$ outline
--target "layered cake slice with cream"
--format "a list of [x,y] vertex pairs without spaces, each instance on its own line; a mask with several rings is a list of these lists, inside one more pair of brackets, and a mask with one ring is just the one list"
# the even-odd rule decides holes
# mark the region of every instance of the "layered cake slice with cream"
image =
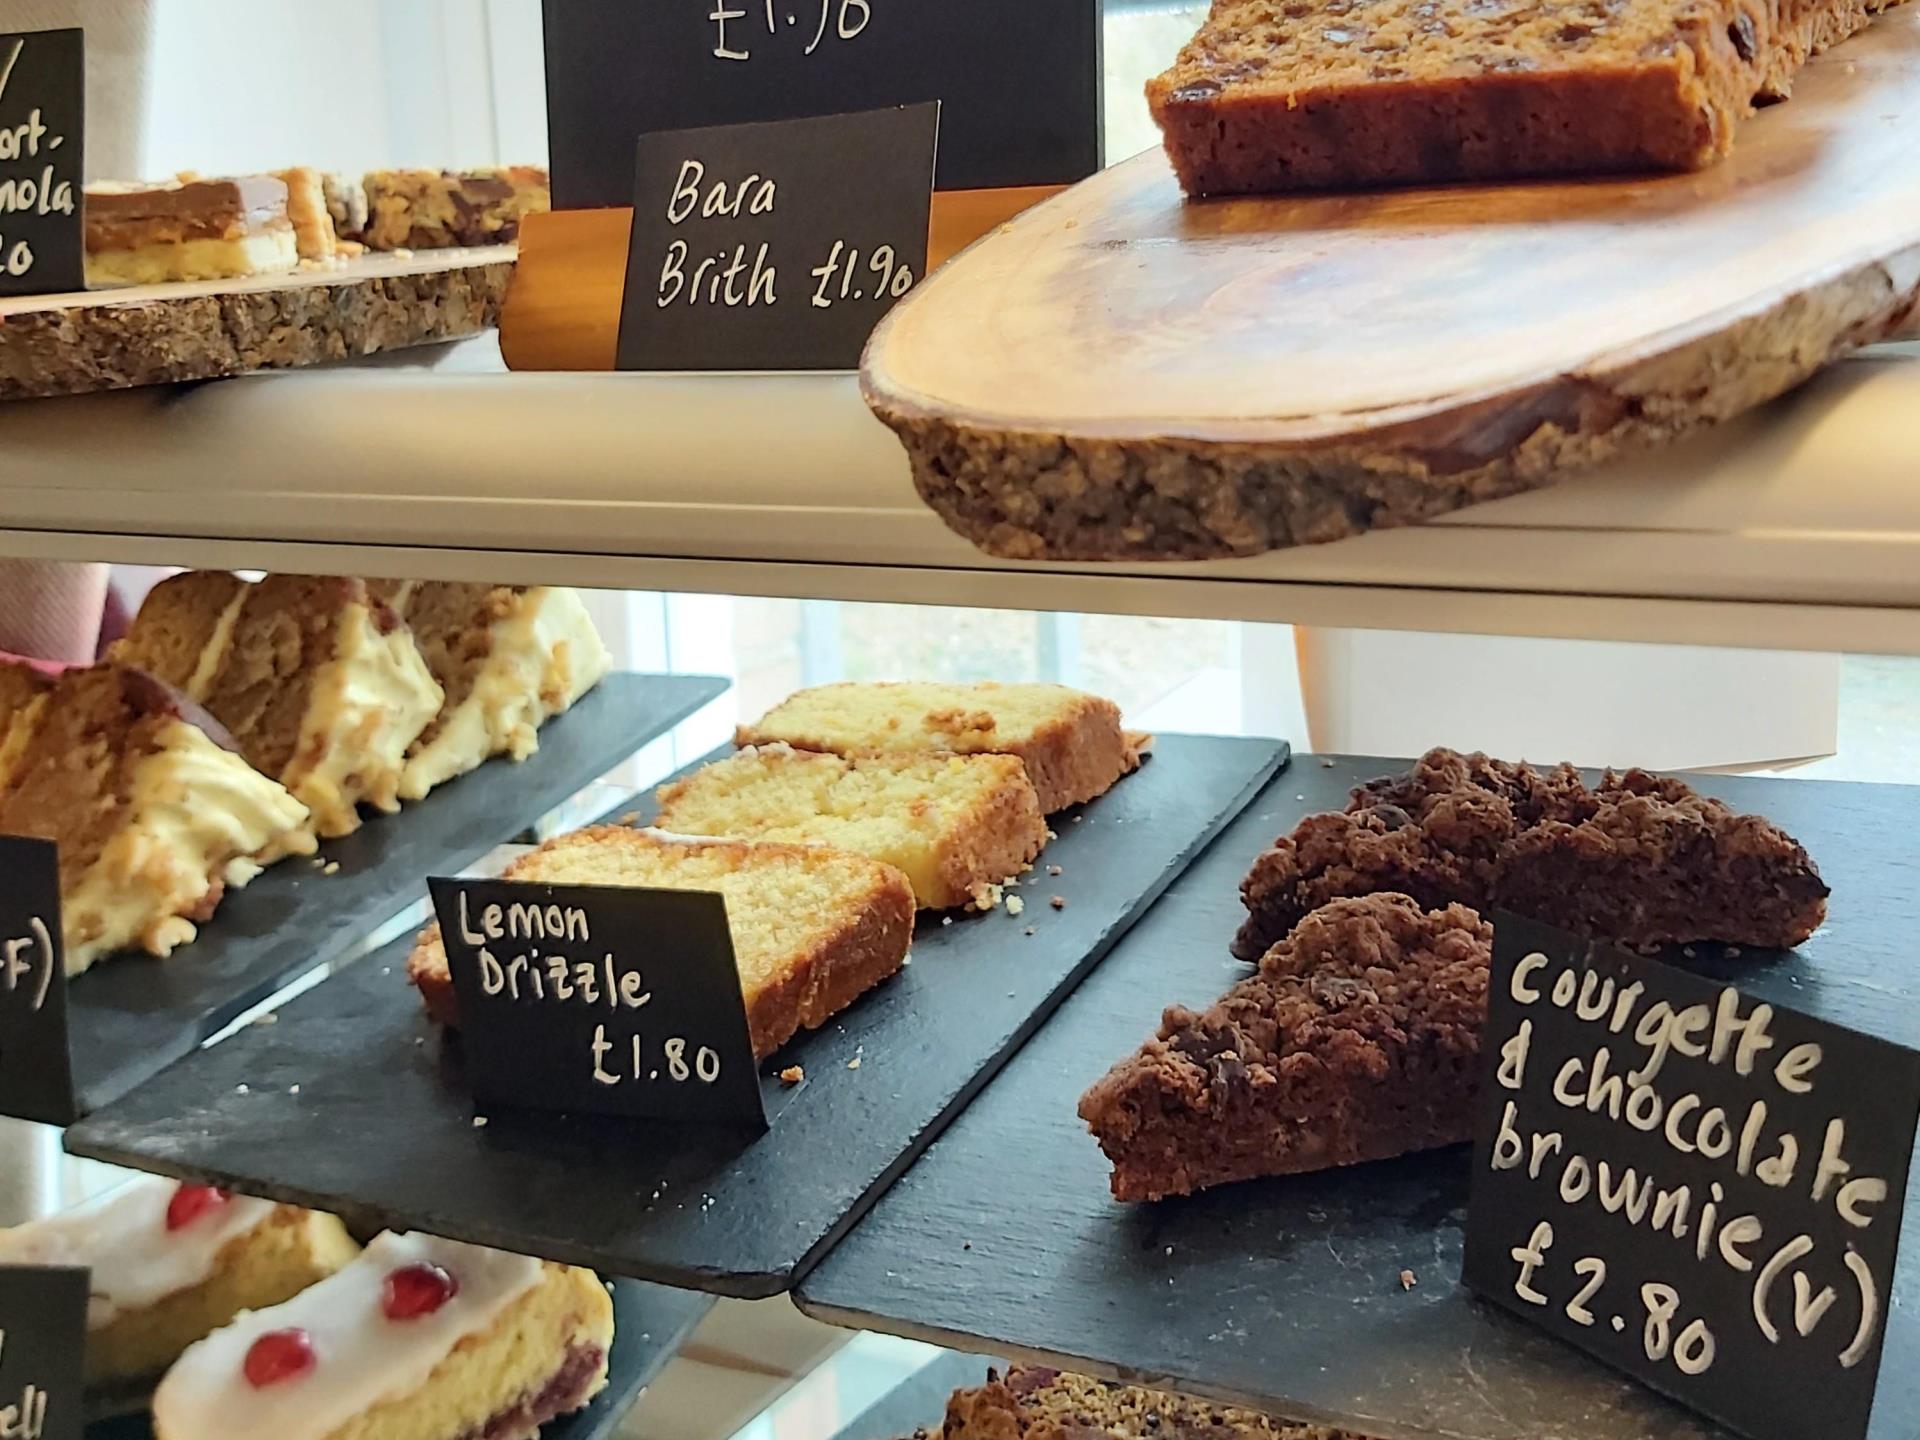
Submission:
[[150,595],[117,654],[155,665],[163,675],[179,679],[232,734],[243,754],[261,773],[274,777],[313,811],[314,827],[323,836],[343,836],[358,828],[362,801],[389,813],[397,809],[407,751],[440,711],[444,697],[405,623],[358,578],[273,575],[251,585],[216,573],[177,577]]
[[170,281],[207,280],[294,271],[299,258],[295,229],[289,217],[287,184],[276,176],[258,175],[227,179],[195,180],[157,185],[104,183],[88,186],[85,199],[85,268],[89,284],[147,285]]
[[606,675],[612,662],[577,591],[564,587],[520,587],[444,582],[372,581],[369,588],[404,618],[445,697],[441,710],[410,748],[399,790],[403,799],[423,799],[433,788],[502,753],[520,762],[537,750],[540,725],[571,707]]
[[153,1400],[156,1440],[269,1437],[280,1440],[531,1440],[545,1423],[582,1407],[605,1386],[615,1321],[608,1291],[592,1272],[421,1235],[384,1233],[357,1260],[284,1304],[247,1314],[191,1347],[164,1378]]
[[53,688],[53,679],[33,666],[22,662],[0,663],[0,793],[4,793],[13,772],[44,711],[46,694]]
[[91,1272],[85,1371],[89,1384],[130,1381],[159,1375],[191,1345],[245,1312],[279,1304],[351,1261],[360,1249],[337,1219],[326,1214],[156,1177],[144,1177],[59,1215],[0,1232],[0,1265],[85,1267]]
[[194,937],[197,923],[209,918],[227,888],[245,885],[264,866],[289,854],[310,854],[316,847],[306,806],[239,756],[223,727],[182,694],[137,669],[112,664],[68,672],[46,693],[35,722],[0,788],[0,833],[41,837],[57,843],[66,970],[76,975],[115,951],[137,948],[160,957]]

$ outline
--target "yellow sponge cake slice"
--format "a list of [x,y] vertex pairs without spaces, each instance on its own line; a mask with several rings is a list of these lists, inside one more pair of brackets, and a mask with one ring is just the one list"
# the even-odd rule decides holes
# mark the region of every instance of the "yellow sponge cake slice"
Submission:
[[1141,743],[1122,729],[1119,707],[1104,699],[1055,684],[838,683],[797,692],[755,724],[741,727],[735,739],[742,746],[776,743],[848,756],[897,752],[1013,755],[1023,760],[1045,815],[1097,797],[1139,765]]
[[1021,760],[1005,755],[892,754],[851,758],[771,744],[743,750],[660,789],[658,826],[677,833],[751,838],[829,846],[883,861],[907,874],[921,908],[992,907],[1001,885],[1024,870],[1042,850],[1048,834],[1040,802]]

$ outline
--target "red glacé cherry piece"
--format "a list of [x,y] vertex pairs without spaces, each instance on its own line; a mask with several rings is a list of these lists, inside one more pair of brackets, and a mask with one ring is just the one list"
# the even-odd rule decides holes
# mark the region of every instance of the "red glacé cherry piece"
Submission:
[[169,1203],[166,1214],[166,1228],[170,1232],[178,1231],[190,1225],[204,1215],[227,1205],[231,1198],[227,1191],[211,1186],[182,1184],[176,1190]]
[[300,1377],[313,1370],[317,1363],[317,1356],[307,1331],[293,1328],[269,1332],[260,1336],[248,1350],[243,1365],[243,1372],[248,1383],[257,1390]]
[[438,1266],[427,1262],[417,1262],[397,1268],[385,1278],[383,1294],[383,1311],[388,1319],[396,1321],[410,1320],[434,1313],[458,1293],[458,1282],[450,1273]]

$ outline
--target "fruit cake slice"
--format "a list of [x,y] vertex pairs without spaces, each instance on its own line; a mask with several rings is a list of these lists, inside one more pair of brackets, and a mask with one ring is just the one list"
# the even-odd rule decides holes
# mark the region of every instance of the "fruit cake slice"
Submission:
[[614,1329],[613,1307],[605,1285],[590,1271],[419,1235],[382,1234],[356,1260],[285,1303],[246,1314],[192,1346],[165,1376],[153,1399],[155,1440],[531,1440],[546,1423],[582,1408],[605,1386]]
[[1725,156],[1758,98],[1784,98],[1806,57],[1859,31],[1888,0],[1493,0],[1214,0],[1204,27],[1146,93],[1175,169],[1189,195],[1202,196],[1427,182],[1697,169]]
[[1049,837],[1041,806],[1022,761],[1007,755],[884,754],[849,758],[777,744],[747,748],[660,789],[657,823],[663,830],[692,835],[726,836],[828,846],[877,859],[905,873],[922,908],[993,908],[1003,884],[1029,866]]
[[741,746],[777,743],[847,756],[899,752],[1014,755],[1023,761],[1046,815],[1097,797],[1138,766],[1145,740],[1123,731],[1119,708],[1110,701],[1055,684],[838,683],[800,691],[735,736]]
[[1463,905],[1430,912],[1402,894],[1336,901],[1308,916],[1262,959],[1259,970],[1203,1012],[1170,1007],[1156,1037],[1087,1090],[1078,1108],[1113,1165],[1112,1191],[1120,1200],[1155,1200],[1241,1179],[1327,1169],[1470,1140],[1492,945],[1492,927]]
[[228,889],[245,885],[266,865],[289,854],[311,854],[316,847],[307,809],[285,789],[247,764],[219,724],[184,696],[137,669],[109,664],[66,673],[46,695],[39,722],[18,756],[11,782],[0,793],[0,833],[42,837],[57,843],[66,970],[76,975],[115,951],[137,947],[161,958],[192,938]]
[[918,1432],[914,1440],[1360,1440],[1354,1436],[1316,1426],[1293,1425],[1253,1412],[1165,1392],[1110,1382],[1047,1368],[1012,1367],[1003,1379],[990,1369],[986,1385],[958,1390],[949,1399],[943,1426],[935,1433]]
[[1240,959],[1256,960],[1306,913],[1335,898],[1381,891],[1401,891],[1430,906],[1456,901],[1484,911],[1501,907],[1589,936],[1638,947],[1712,941],[1788,949],[1805,941],[1824,919],[1829,890],[1805,849],[1776,825],[1693,791],[1685,782],[1636,770],[1606,774],[1590,788],[1569,765],[1545,770],[1442,749],[1431,752],[1406,773],[1357,788],[1345,812],[1309,816],[1257,860],[1241,889],[1249,914],[1233,947]]
[[547,720],[571,708],[607,674],[612,662],[577,591],[564,587],[517,587],[445,582],[370,582],[370,591],[404,619],[445,698],[441,710],[410,747],[399,790],[403,799],[420,800],[438,785],[474,769],[494,755],[505,754],[519,762],[538,750],[538,730]]
[[[596,826],[554,838],[510,863],[500,878],[511,881],[710,891],[724,896],[755,1056],[764,1060],[802,1028],[816,1029],[866,991],[900,970],[911,944],[914,913],[913,889],[899,870],[864,857],[813,847],[687,837],[614,826]],[[406,967],[431,1016],[447,1025],[459,1024],[457,998],[438,924],[423,931]]]
[[128,1382],[159,1375],[191,1345],[244,1312],[281,1303],[347,1264],[360,1251],[339,1220],[322,1213],[156,1177],[142,1177],[78,1207],[0,1233],[0,1265],[73,1266],[91,1270],[85,1369],[89,1384]]
[[204,704],[231,731],[246,757],[263,773],[275,777],[312,810],[319,834],[338,837],[358,829],[360,802],[390,813],[397,809],[407,750],[439,713],[444,697],[405,624],[357,578],[273,575],[249,587],[230,628],[230,639],[206,689]]

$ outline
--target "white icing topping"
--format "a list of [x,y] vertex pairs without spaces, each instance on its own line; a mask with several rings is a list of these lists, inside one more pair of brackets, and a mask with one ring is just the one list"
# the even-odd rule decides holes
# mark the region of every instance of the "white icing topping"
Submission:
[[213,1273],[217,1257],[227,1244],[264,1224],[276,1209],[272,1202],[239,1196],[204,1212],[180,1230],[168,1232],[166,1211],[180,1185],[159,1177],[144,1177],[59,1215],[0,1232],[0,1264],[88,1267],[91,1271],[90,1328],[100,1329],[127,1312],[147,1309],[170,1296],[204,1283]]
[[441,783],[473,769],[493,755],[507,753],[519,762],[538,750],[537,730],[545,720],[568,709],[607,674],[612,661],[576,591],[563,587],[533,587],[522,594],[510,612],[491,626],[489,655],[476,676],[470,693],[445,719],[433,739],[409,760],[399,793],[406,799],[419,800]]
[[113,951],[138,946],[159,957],[195,937],[195,926],[181,914],[199,908],[213,883],[245,884],[264,862],[289,854],[312,854],[316,848],[306,808],[276,782],[254,770],[241,757],[220,747],[198,728],[176,718],[159,729],[158,748],[135,768],[126,823],[110,837],[95,861],[61,897],[67,973],[77,975]]
[[196,701],[204,701],[216,675],[229,649],[236,621],[247,599],[250,586],[243,584],[235,587],[235,592],[210,633],[209,638],[185,687],[185,692]]
[[[425,1236],[387,1233],[374,1240],[357,1260],[282,1305],[246,1314],[188,1349],[161,1383],[153,1402],[156,1434],[188,1440],[322,1440],[370,1408],[418,1389],[462,1339],[488,1329],[512,1305],[539,1285],[543,1266],[536,1260]],[[385,1279],[397,1267],[423,1262],[437,1265],[455,1278],[459,1291],[436,1312],[404,1321],[387,1320],[381,1304]],[[245,1381],[243,1368],[248,1351],[263,1334],[290,1328],[306,1331],[318,1361],[307,1374],[257,1389]]]
[[350,834],[359,824],[355,803],[365,800],[390,813],[396,809],[406,750],[440,710],[444,697],[406,626],[382,634],[366,604],[347,605],[341,620],[334,656],[316,673],[293,759],[282,778],[290,790],[313,810],[316,830],[327,836]]

